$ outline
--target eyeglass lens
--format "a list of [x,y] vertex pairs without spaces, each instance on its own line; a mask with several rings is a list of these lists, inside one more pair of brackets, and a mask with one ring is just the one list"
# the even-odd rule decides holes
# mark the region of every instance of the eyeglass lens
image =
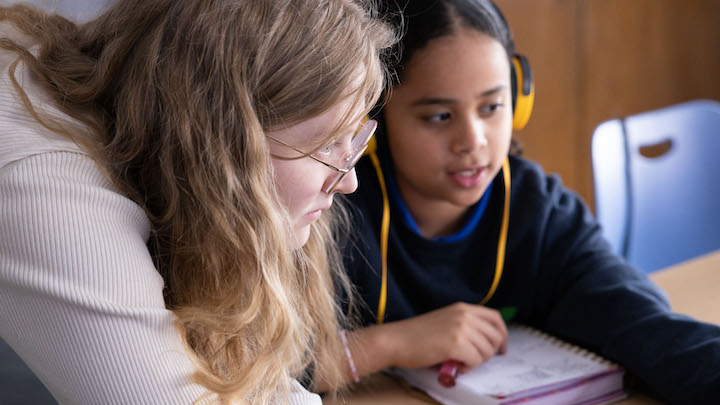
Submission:
[[374,120],[368,120],[360,129],[352,140],[351,149],[344,160],[345,164],[339,168],[347,171],[343,173],[338,173],[332,180],[329,185],[324,191],[328,193],[332,192],[334,189],[354,166],[367,148],[369,142],[377,127],[377,122]]

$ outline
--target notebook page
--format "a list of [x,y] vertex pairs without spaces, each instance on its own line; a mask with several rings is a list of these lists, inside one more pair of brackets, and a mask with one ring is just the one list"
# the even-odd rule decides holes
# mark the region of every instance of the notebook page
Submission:
[[543,386],[593,375],[616,369],[615,365],[595,355],[533,329],[517,325],[509,325],[508,330],[508,349],[505,355],[497,355],[468,373],[458,376],[455,385],[465,387],[475,392],[498,397],[505,396]]
[[508,325],[508,348],[506,354],[495,356],[468,373],[459,375],[456,379],[456,386],[452,388],[445,388],[437,382],[438,370],[433,368],[413,369],[394,368],[391,372],[399,375],[413,385],[422,389],[439,401],[445,404],[498,404],[523,398],[533,397],[549,391],[555,391],[606,373],[611,380],[617,379],[614,374],[620,376],[616,387],[594,387],[594,389],[607,389],[611,392],[622,388],[622,370],[616,365],[586,351],[531,328],[519,325]]

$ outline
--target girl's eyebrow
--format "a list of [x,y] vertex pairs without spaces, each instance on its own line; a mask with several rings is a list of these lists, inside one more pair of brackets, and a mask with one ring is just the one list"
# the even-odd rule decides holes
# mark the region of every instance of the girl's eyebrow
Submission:
[[416,100],[409,105],[413,106],[438,105],[443,105],[452,104],[456,103],[456,100],[448,98],[428,97],[423,97]]
[[[457,103],[457,100],[451,98],[435,97],[422,97],[409,104],[412,106],[441,105],[451,105]],[[504,85],[500,85],[485,91],[477,95],[476,98],[482,98],[490,96],[498,93],[504,90],[508,86]]]
[[506,89],[507,85],[499,85],[491,89],[485,91],[481,93],[476,97],[478,98],[487,97],[498,93]]

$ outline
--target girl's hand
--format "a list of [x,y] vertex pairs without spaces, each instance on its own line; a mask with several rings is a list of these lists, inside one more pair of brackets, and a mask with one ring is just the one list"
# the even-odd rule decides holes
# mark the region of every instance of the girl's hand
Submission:
[[412,318],[382,325],[384,338],[390,340],[389,345],[394,348],[392,365],[408,368],[427,367],[452,359],[463,363],[462,372],[468,371],[487,360],[497,353],[504,354],[507,347],[507,328],[499,312],[493,309],[478,305],[463,303],[458,303]]

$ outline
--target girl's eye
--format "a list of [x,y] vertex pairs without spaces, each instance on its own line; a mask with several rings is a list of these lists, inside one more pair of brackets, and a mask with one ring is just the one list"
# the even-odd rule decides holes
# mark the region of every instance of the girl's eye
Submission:
[[442,113],[424,116],[421,118],[425,121],[432,123],[438,123],[446,121],[450,119],[451,115],[449,112],[444,112]]
[[504,105],[501,103],[494,103],[485,106],[481,108],[481,112],[487,114],[492,114],[501,108]]

